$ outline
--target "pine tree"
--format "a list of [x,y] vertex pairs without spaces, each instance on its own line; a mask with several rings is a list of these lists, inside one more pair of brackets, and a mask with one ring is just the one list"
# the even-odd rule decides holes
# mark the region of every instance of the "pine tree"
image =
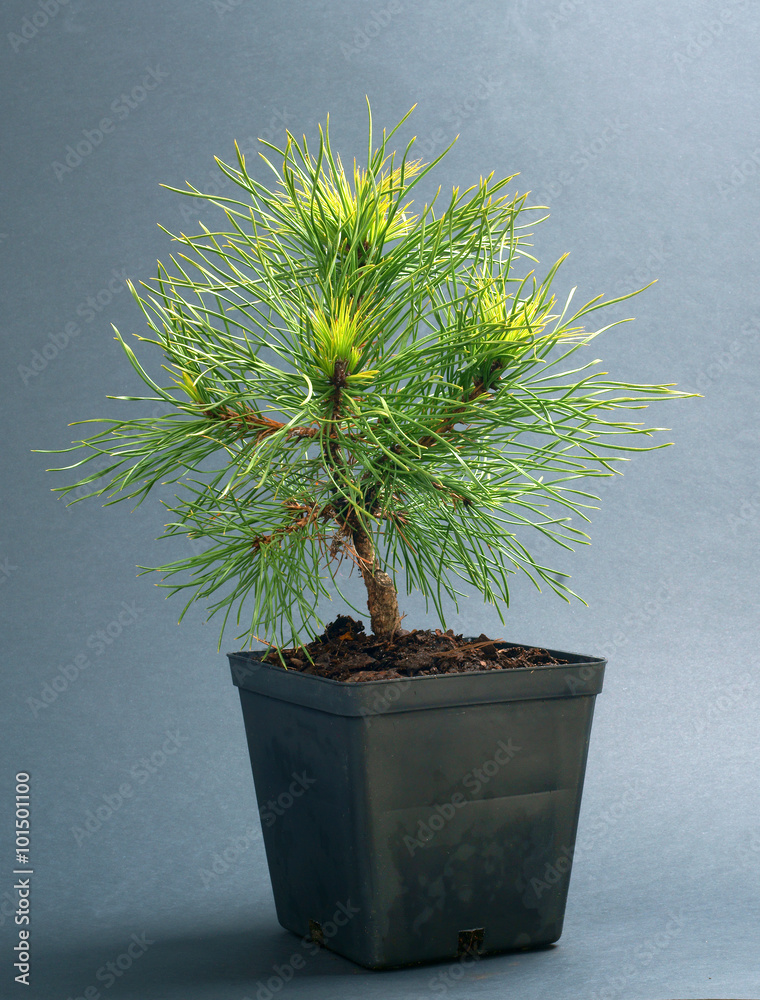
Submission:
[[210,615],[223,612],[222,633],[233,609],[238,625],[246,608],[245,636],[283,644],[315,635],[322,626],[316,606],[333,585],[343,597],[335,568],[348,559],[363,580],[374,634],[390,637],[401,621],[397,588],[417,589],[433,604],[444,626],[444,599],[459,597],[458,580],[473,586],[504,615],[511,575],[520,571],[569,600],[566,578],[530,555],[527,536],[540,534],[567,549],[588,538],[574,523],[596,499],[580,481],[613,474],[626,453],[666,446],[626,443],[661,430],[625,420],[620,412],[642,408],[650,401],[687,395],[667,386],[608,381],[597,360],[577,363],[573,355],[616,322],[589,333],[580,321],[630,295],[604,301],[601,295],[573,310],[572,291],[560,309],[551,290],[563,257],[539,281],[530,267],[528,220],[542,221],[543,207],[527,206],[527,194],[507,193],[516,174],[495,181],[493,173],[437,208],[441,190],[415,215],[409,195],[452,148],[427,165],[411,157],[413,138],[400,156],[387,145],[412,111],[374,147],[370,111],[367,165],[347,170],[330,146],[329,117],[314,154],[288,132],[284,150],[266,142],[263,158],[278,179],[272,190],[253,178],[239,149],[234,167],[217,160],[224,175],[242,191],[242,199],[181,191],[223,209],[227,231],[175,236],[184,249],[140,293],[129,284],[154,336],[137,336],[161,349],[173,384],[159,386],[116,330],[116,337],[151,395],[110,397],[167,404],[168,413],[102,422],[106,428],[63,451],[85,451],[73,469],[97,458],[98,470],[60,492],[140,501],[161,482],[179,485],[164,537],[185,534],[204,543],[190,556],[158,567],[172,593],[189,589],[189,601],[206,600]]

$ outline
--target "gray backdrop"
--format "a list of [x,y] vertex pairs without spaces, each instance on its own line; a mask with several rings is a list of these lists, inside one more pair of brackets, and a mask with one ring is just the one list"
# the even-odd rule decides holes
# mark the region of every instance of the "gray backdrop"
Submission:
[[[551,206],[552,216],[537,232],[535,253],[545,265],[569,250],[558,290],[612,296],[659,278],[624,314],[638,317],[596,341],[612,377],[674,382],[705,397],[650,409],[653,421],[671,428],[674,447],[635,459],[623,478],[603,482],[590,546],[564,561],[589,607],[534,593],[527,581],[517,581],[507,629],[473,597],[450,622],[456,629],[608,656],[610,665],[596,715],[564,936],[554,949],[487,959],[466,970],[446,965],[383,974],[367,972],[326,951],[311,957],[275,995],[313,997],[719,998],[760,996],[757,591],[760,304],[758,229],[760,198],[760,10],[746,0],[620,4],[589,0],[395,0],[391,2],[211,0],[5,0],[1,14],[3,120],[0,261],[2,271],[4,503],[0,559],[4,644],[0,973],[5,996],[264,999],[262,988],[301,946],[276,924],[237,697],[213,624],[196,608],[178,628],[179,606],[134,569],[169,557],[158,502],[104,509],[95,500],[67,508],[50,489],[64,480],[45,472],[52,460],[30,449],[62,447],[75,435],[68,422],[115,412],[104,396],[138,389],[109,325],[128,335],[145,330],[123,280],[149,278],[174,249],[156,222],[175,232],[216,218],[158,183],[215,190],[214,154],[230,161],[234,138],[252,153],[257,135],[280,141],[285,128],[312,136],[329,111],[335,146],[349,156],[364,149],[367,93],[378,126],[393,124],[417,101],[409,128],[427,159],[461,137],[434,177],[444,188],[475,183],[481,173],[520,173],[519,186]],[[16,772],[32,775],[32,986],[13,983],[13,798]],[[404,605],[415,625],[435,624],[412,598]]]

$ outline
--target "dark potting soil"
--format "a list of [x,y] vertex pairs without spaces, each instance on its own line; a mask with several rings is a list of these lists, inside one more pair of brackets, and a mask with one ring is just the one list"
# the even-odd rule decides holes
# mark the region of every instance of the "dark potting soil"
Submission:
[[281,664],[283,659],[288,669],[340,681],[355,682],[478,671],[563,663],[542,649],[510,647],[502,640],[480,635],[476,640],[468,640],[450,630],[410,630],[398,629],[390,640],[381,640],[365,633],[363,623],[348,616],[338,616],[321,635],[305,646],[289,649],[271,650],[264,658],[268,663]]

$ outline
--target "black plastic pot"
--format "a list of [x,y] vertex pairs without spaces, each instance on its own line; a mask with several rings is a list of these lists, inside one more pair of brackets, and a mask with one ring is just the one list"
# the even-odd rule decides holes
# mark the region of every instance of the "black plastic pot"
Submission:
[[562,930],[595,698],[602,687],[605,659],[551,650],[568,664],[348,684],[314,677],[260,662],[259,653],[228,653],[234,681],[239,689],[278,920],[284,927],[366,967],[382,969],[548,944],[559,939]]

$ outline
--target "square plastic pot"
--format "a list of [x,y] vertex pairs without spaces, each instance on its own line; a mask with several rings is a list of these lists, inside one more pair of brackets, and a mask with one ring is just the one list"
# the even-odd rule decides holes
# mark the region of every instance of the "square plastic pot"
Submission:
[[239,690],[277,915],[282,926],[370,969],[394,968],[438,960],[455,960],[469,953],[488,954],[552,943],[561,936],[595,700],[602,687],[605,659],[551,650],[564,664],[348,684],[315,677],[266,663],[254,652],[228,653],[234,682]]

